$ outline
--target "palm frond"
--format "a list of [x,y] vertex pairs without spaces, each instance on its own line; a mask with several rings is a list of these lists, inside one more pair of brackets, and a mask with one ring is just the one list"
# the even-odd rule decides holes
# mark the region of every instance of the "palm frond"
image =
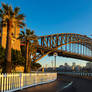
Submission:
[[25,27],[27,25],[23,22],[19,22],[18,20],[17,24],[22,26]]
[[2,5],[4,13],[8,14],[8,4],[2,3]]
[[30,29],[26,29],[26,35],[30,35]]
[[31,34],[34,34],[34,30],[33,31],[32,29]]
[[18,15],[18,14],[20,10],[20,8],[19,7],[15,7],[14,11],[14,15]]
[[17,24],[18,27],[23,29],[24,27],[24,26]]
[[23,39],[24,35],[20,34],[19,33],[19,37],[16,39]]
[[24,20],[25,16],[22,14],[20,14],[15,17],[17,20]]
[[21,40],[25,39],[25,32],[24,31],[20,31],[19,37],[16,39],[21,39]]
[[3,11],[0,7],[0,12],[2,15]]
[[10,16],[10,18],[14,17],[14,13],[11,5],[10,7],[9,5],[8,9],[8,13]]
[[20,34],[25,35],[25,32],[23,31],[20,32],[22,33]]
[[3,16],[4,15],[0,14],[0,18],[3,18]]
[[29,40],[36,40],[37,38],[37,36],[35,35],[30,35],[28,36]]

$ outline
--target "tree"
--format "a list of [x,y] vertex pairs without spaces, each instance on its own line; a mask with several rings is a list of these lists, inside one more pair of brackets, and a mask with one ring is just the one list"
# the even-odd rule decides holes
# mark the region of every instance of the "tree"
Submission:
[[[22,55],[21,51],[13,50],[12,48],[12,67],[13,65],[12,69],[16,69],[14,68],[19,65],[21,66],[24,66],[25,60],[25,59]],[[5,50],[6,49],[2,48],[2,46],[0,46],[0,68],[3,68],[4,66],[3,61],[4,63],[5,54]]]
[[13,68],[19,65],[22,66],[24,66],[25,60],[25,59],[22,55],[21,51],[13,50],[12,48],[12,64]]
[[[27,73],[25,72],[30,72],[30,68],[31,60],[32,62],[30,55],[31,57],[31,50],[33,48],[31,48],[34,41],[37,40],[37,36],[33,33],[35,32],[30,30],[31,29],[26,29],[26,32],[22,31],[21,32],[21,33],[19,38],[23,40],[21,41],[24,41],[26,45],[25,56],[25,67],[24,72]],[[29,44],[30,46],[31,49],[30,50],[29,48]]]
[[31,68],[32,70],[36,70],[40,68],[41,67],[42,67],[40,63],[35,63],[37,62],[33,63],[35,62],[31,62]]
[[35,57],[36,55],[38,43],[38,38],[36,36],[35,39],[32,40],[29,45],[29,53],[28,57],[29,55],[28,60],[28,72],[30,72],[31,63],[32,61],[32,57],[35,58],[37,57]]
[[5,49],[1,47],[1,44],[0,46],[0,65],[2,66],[4,61],[5,53]]
[[6,73],[10,73],[11,71],[11,45],[12,31],[12,27],[15,25],[20,28],[22,28],[26,25],[23,23],[24,17],[24,15],[23,14],[19,14],[20,8],[16,7],[13,12],[12,6],[11,6],[7,4],[2,3],[2,9],[0,9],[0,17],[2,20],[1,24],[2,22],[2,28],[3,26],[7,26],[7,36],[6,49],[6,53],[5,57],[6,55],[5,60],[5,67],[3,67],[3,72]]

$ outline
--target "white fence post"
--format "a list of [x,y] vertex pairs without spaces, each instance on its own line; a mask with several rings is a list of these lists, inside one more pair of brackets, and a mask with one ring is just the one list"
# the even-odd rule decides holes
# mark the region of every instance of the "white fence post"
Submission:
[[3,79],[4,81],[3,76],[3,74],[1,74],[1,92],[3,92],[3,87],[4,85],[3,84]]
[[22,90],[23,84],[23,73],[20,73],[20,87]]

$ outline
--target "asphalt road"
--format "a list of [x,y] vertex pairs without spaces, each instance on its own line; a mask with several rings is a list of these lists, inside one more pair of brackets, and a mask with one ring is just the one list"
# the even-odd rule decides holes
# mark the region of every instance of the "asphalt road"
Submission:
[[[19,92],[92,92],[92,80],[89,80],[77,78],[73,78],[69,76],[58,76],[58,79],[55,81],[51,83],[47,84],[40,85],[33,87],[24,89],[20,91],[16,91]],[[69,85],[70,83],[71,85],[67,87],[67,85]],[[67,88],[64,88],[65,87]]]
[[72,85],[67,88],[60,91],[61,92],[92,92],[92,80],[83,79],[77,78],[75,78],[67,76],[68,77],[63,78],[65,79],[69,79],[68,80],[73,82]]

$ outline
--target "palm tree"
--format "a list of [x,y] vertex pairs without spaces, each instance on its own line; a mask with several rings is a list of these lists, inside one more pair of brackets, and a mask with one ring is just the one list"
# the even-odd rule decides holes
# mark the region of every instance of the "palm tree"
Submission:
[[32,42],[30,42],[29,47],[29,51],[28,55],[29,53],[28,57],[29,55],[28,60],[28,69],[27,67],[28,72],[32,71],[30,70],[31,64],[32,61],[31,56],[35,57],[36,59],[35,55],[36,56],[37,49],[38,43],[38,38],[36,36],[35,39],[32,40]]
[[0,9],[0,18],[2,19],[1,24],[2,22],[2,27],[5,26],[7,27],[7,35],[6,50],[5,65],[4,69],[3,67],[3,72],[6,73],[10,73],[11,71],[11,45],[12,31],[12,27],[16,24],[17,27],[22,28],[26,25],[23,23],[24,17],[24,15],[23,14],[19,14],[20,8],[16,7],[13,12],[12,6],[11,6],[7,4],[2,3],[2,9]]
[[[30,58],[31,55],[31,50],[29,49],[29,45],[32,50],[31,46],[33,42],[37,39],[37,37],[34,33],[34,31],[29,30],[31,29],[26,29],[26,32],[22,31],[21,32],[20,37],[19,38],[25,41],[26,45],[25,58],[25,67],[24,72],[27,73],[25,72],[30,72],[30,71],[31,57]],[[30,46],[30,44],[31,44],[31,45]]]

